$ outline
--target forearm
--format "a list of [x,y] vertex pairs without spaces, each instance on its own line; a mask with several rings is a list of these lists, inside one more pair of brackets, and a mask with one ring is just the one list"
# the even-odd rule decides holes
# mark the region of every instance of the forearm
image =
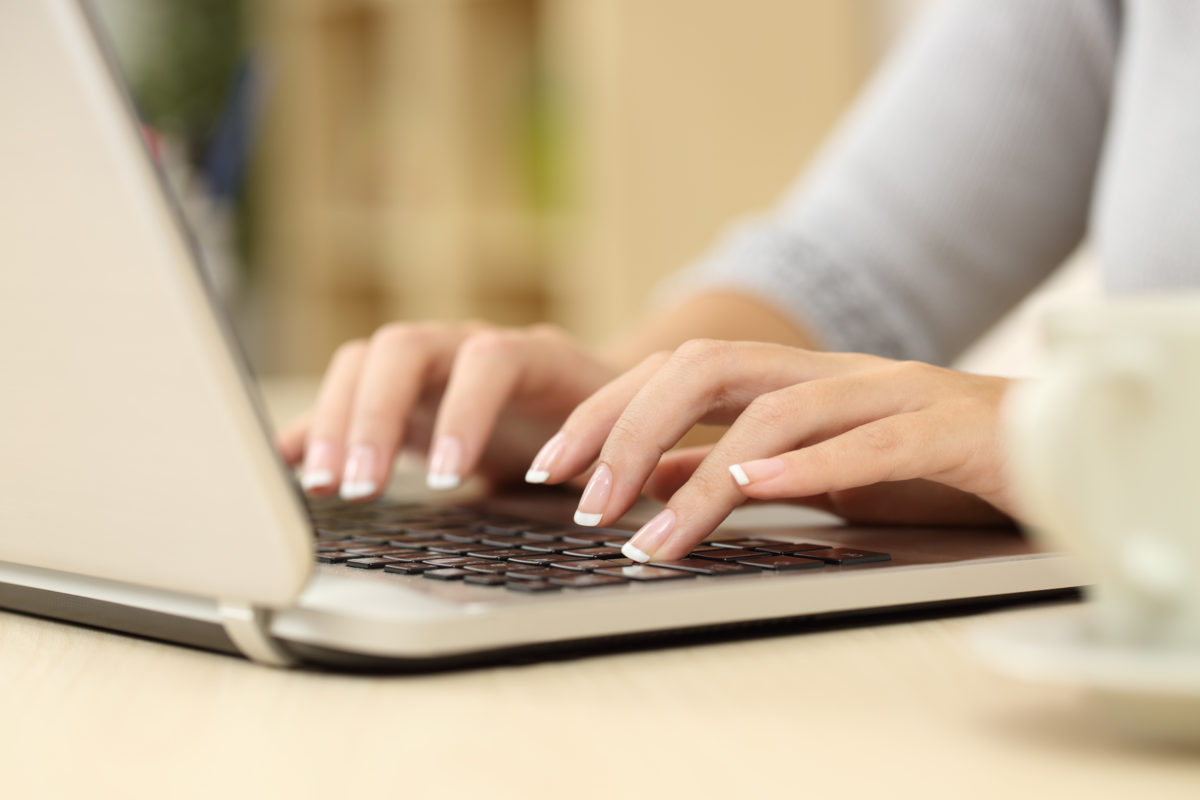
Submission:
[[603,348],[602,353],[611,362],[623,368],[631,367],[650,354],[662,350],[670,350],[690,339],[715,339],[777,343],[808,349],[821,349],[816,338],[798,323],[777,309],[749,295],[733,291],[715,290],[696,294],[683,298],[676,304],[654,312],[636,330]]

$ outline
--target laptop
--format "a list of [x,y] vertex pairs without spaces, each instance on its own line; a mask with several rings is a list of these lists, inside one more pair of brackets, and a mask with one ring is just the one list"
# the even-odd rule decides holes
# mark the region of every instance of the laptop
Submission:
[[1082,579],[1063,555],[1041,552],[1013,530],[854,528],[792,509],[738,513],[682,565],[640,566],[621,562],[618,549],[630,531],[582,529],[568,523],[575,498],[553,488],[448,507],[413,494],[362,505],[308,503],[278,457],[246,363],[206,283],[182,218],[144,143],[135,113],[86,3],[70,0],[0,4],[0,378],[0,608],[245,656],[260,663],[407,670],[482,664],[804,626],[1067,595]]

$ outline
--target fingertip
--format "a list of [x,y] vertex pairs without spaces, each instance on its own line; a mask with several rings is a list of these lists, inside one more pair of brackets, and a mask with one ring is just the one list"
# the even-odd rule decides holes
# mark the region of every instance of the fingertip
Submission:
[[749,485],[750,480],[742,466],[739,464],[733,464],[728,468],[733,478],[739,487],[745,487]]

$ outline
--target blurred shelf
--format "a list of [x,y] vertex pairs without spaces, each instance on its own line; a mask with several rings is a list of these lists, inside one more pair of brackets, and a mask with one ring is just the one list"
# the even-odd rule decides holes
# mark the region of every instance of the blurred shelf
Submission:
[[743,0],[737,3],[688,0],[264,0],[258,5],[262,47],[274,69],[264,142],[260,289],[272,308],[258,360],[274,370],[313,371],[347,337],[365,335],[387,319],[484,317],[519,324],[547,318],[594,342],[636,318],[646,292],[659,278],[700,252],[724,219],[770,202],[811,152],[858,85],[871,59],[875,33],[872,0]]

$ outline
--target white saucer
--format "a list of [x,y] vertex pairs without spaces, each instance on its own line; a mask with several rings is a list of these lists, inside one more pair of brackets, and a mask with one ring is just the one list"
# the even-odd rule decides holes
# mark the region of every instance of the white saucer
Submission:
[[1099,642],[1089,635],[1083,608],[1074,608],[1051,615],[1044,614],[992,623],[976,632],[972,642],[977,652],[997,671],[1027,681],[1068,685],[1087,690],[1121,728],[1141,738],[1200,745],[1200,649],[1134,648]]

